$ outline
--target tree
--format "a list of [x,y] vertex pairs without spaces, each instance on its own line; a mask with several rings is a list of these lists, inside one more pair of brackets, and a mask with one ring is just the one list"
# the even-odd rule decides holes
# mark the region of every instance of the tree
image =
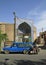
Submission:
[[7,41],[8,39],[7,34],[2,34],[2,31],[0,29],[0,53],[1,51],[1,45],[2,41]]

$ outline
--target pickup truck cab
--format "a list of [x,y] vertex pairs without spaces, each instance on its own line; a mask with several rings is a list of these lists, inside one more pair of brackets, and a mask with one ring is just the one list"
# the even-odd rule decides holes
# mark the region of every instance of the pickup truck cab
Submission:
[[33,49],[33,47],[32,42],[12,42],[14,43],[10,46],[7,46],[3,48],[4,53],[8,54],[10,52],[23,52],[25,55],[25,53],[29,53],[29,51]]

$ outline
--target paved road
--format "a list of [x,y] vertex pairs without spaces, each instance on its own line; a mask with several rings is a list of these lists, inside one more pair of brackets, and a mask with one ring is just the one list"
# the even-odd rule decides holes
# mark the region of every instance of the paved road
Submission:
[[[38,53],[40,54],[27,55],[29,54],[0,54],[0,65],[4,62],[6,61],[3,59],[8,59],[7,62],[7,63],[11,65],[11,64],[16,65],[46,65],[46,50],[42,50]],[[6,65],[5,63],[4,65]]]

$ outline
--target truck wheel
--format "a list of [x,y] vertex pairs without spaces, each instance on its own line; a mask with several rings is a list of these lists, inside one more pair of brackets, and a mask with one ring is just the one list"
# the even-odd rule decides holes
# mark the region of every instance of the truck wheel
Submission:
[[7,50],[4,51],[5,54],[9,54],[9,51]]
[[23,51],[24,54],[28,54],[28,51],[26,50]]

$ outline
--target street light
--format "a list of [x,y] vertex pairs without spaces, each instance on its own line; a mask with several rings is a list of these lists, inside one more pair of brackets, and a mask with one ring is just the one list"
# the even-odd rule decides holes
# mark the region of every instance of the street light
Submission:
[[14,41],[15,43],[16,31],[16,16],[15,12],[13,12],[14,18]]

